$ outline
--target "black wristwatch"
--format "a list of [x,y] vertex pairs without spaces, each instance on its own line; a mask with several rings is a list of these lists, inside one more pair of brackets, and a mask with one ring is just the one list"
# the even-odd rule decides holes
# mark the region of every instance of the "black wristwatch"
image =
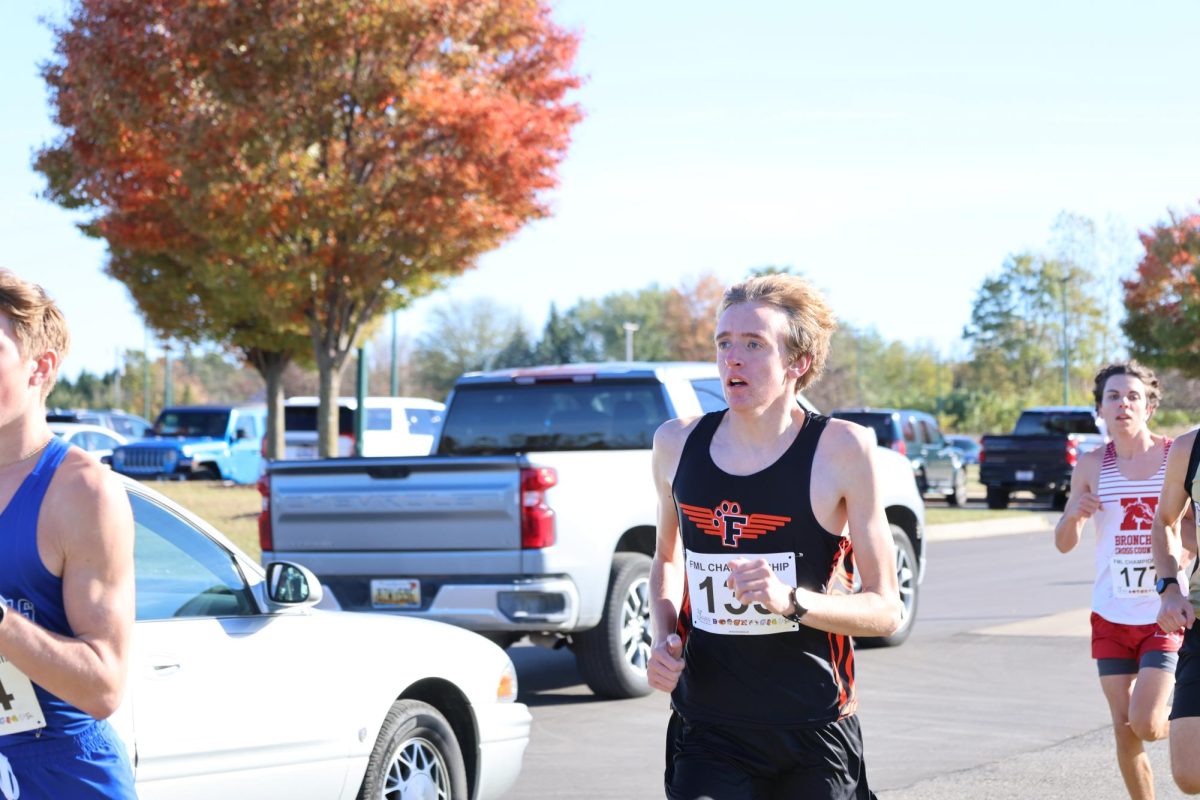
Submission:
[[1173,584],[1178,586],[1180,581],[1175,577],[1161,577],[1156,580],[1155,589],[1158,595],[1163,594],[1168,586]]
[[7,601],[3,596],[0,596],[0,624],[2,624],[6,616],[8,608]]
[[790,599],[794,609],[793,613],[781,615],[786,619],[793,622],[800,623],[801,619],[807,614],[808,610],[799,603],[796,593],[797,589],[793,587],[790,593]]

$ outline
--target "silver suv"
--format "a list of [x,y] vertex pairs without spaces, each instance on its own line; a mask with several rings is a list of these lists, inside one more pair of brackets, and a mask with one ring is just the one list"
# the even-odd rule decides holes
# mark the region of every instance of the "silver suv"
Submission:
[[909,409],[847,408],[833,411],[830,416],[860,424],[875,431],[878,443],[882,447],[893,450],[907,457],[912,465],[916,483],[921,494],[942,496],[953,507],[967,503],[966,472],[962,452],[946,440],[933,416],[925,412]]

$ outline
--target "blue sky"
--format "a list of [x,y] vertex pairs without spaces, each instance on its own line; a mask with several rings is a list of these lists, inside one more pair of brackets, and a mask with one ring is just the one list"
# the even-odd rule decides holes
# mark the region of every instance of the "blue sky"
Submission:
[[[1176,210],[1195,209],[1200,192],[1200,159],[1195,157],[1200,110],[1192,89],[1195,57],[1187,34],[1200,28],[1200,4],[1183,0],[1144,3],[1088,2],[973,4],[942,2],[656,2],[565,0],[556,5],[556,19],[584,35],[577,66],[588,78],[577,98],[587,113],[561,171],[552,218],[533,224],[443,291],[400,315],[401,328],[415,335],[429,307],[485,297],[522,312],[538,330],[552,301],[564,309],[581,299],[658,283],[670,287],[710,272],[731,283],[755,265],[794,265],[827,290],[839,318],[909,343],[929,343],[948,354],[961,352],[960,335],[978,284],[1013,252],[1046,246],[1055,217],[1064,209],[1117,225],[1128,270],[1137,254],[1135,234]],[[76,232],[72,215],[38,198],[43,183],[30,166],[34,150],[55,135],[36,65],[51,55],[51,39],[37,15],[63,16],[65,0],[38,0],[8,8],[0,42],[5,123],[0,130],[0,227],[6,249],[0,263],[42,284],[60,301],[77,341],[63,372],[110,370],[119,348],[143,346],[143,327],[122,286],[103,274],[104,247]]]

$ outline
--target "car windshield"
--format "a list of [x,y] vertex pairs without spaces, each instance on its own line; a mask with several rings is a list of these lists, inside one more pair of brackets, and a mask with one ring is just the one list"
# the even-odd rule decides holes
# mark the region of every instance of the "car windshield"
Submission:
[[[286,406],[284,410],[285,428],[286,432],[298,432],[315,433],[318,429],[318,408],[314,405],[299,405],[295,406]],[[354,416],[354,410],[346,406],[339,405],[338,416],[339,434],[353,434],[355,429]]]
[[185,411],[165,410],[158,418],[155,425],[156,435],[167,436],[225,438],[231,412],[226,410],[222,411],[190,410]]
[[1020,415],[1014,430],[1014,435],[1055,435],[1078,434],[1099,434],[1095,419],[1091,414],[1082,412],[1027,412]]
[[668,417],[660,383],[655,382],[607,381],[593,383],[551,382],[528,385],[505,384],[459,386],[446,417],[438,455],[476,455],[581,450],[650,449],[655,429]]
[[878,444],[883,447],[890,447],[893,442],[895,429],[893,420],[890,414],[866,412],[839,412],[832,414],[836,418],[846,420],[874,430],[876,434]]

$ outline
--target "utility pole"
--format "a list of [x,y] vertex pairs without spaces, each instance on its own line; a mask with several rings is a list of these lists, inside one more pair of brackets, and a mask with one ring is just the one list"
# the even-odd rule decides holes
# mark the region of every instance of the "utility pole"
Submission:
[[149,360],[149,352],[150,340],[148,327],[144,326],[143,363],[143,412],[142,416],[147,419],[152,419],[150,411],[151,403],[150,371]]
[[171,357],[171,346],[169,342],[165,342],[162,347],[164,354],[164,408],[174,405],[173,398],[172,366]]
[[390,387],[391,397],[399,397],[398,362],[397,311],[392,311],[391,344],[391,356]]
[[1069,405],[1069,383],[1070,379],[1069,366],[1068,310],[1067,301],[1067,287],[1069,275],[1065,273],[1059,280],[1061,287],[1062,321],[1062,344],[1063,378],[1062,401],[1063,406]]

